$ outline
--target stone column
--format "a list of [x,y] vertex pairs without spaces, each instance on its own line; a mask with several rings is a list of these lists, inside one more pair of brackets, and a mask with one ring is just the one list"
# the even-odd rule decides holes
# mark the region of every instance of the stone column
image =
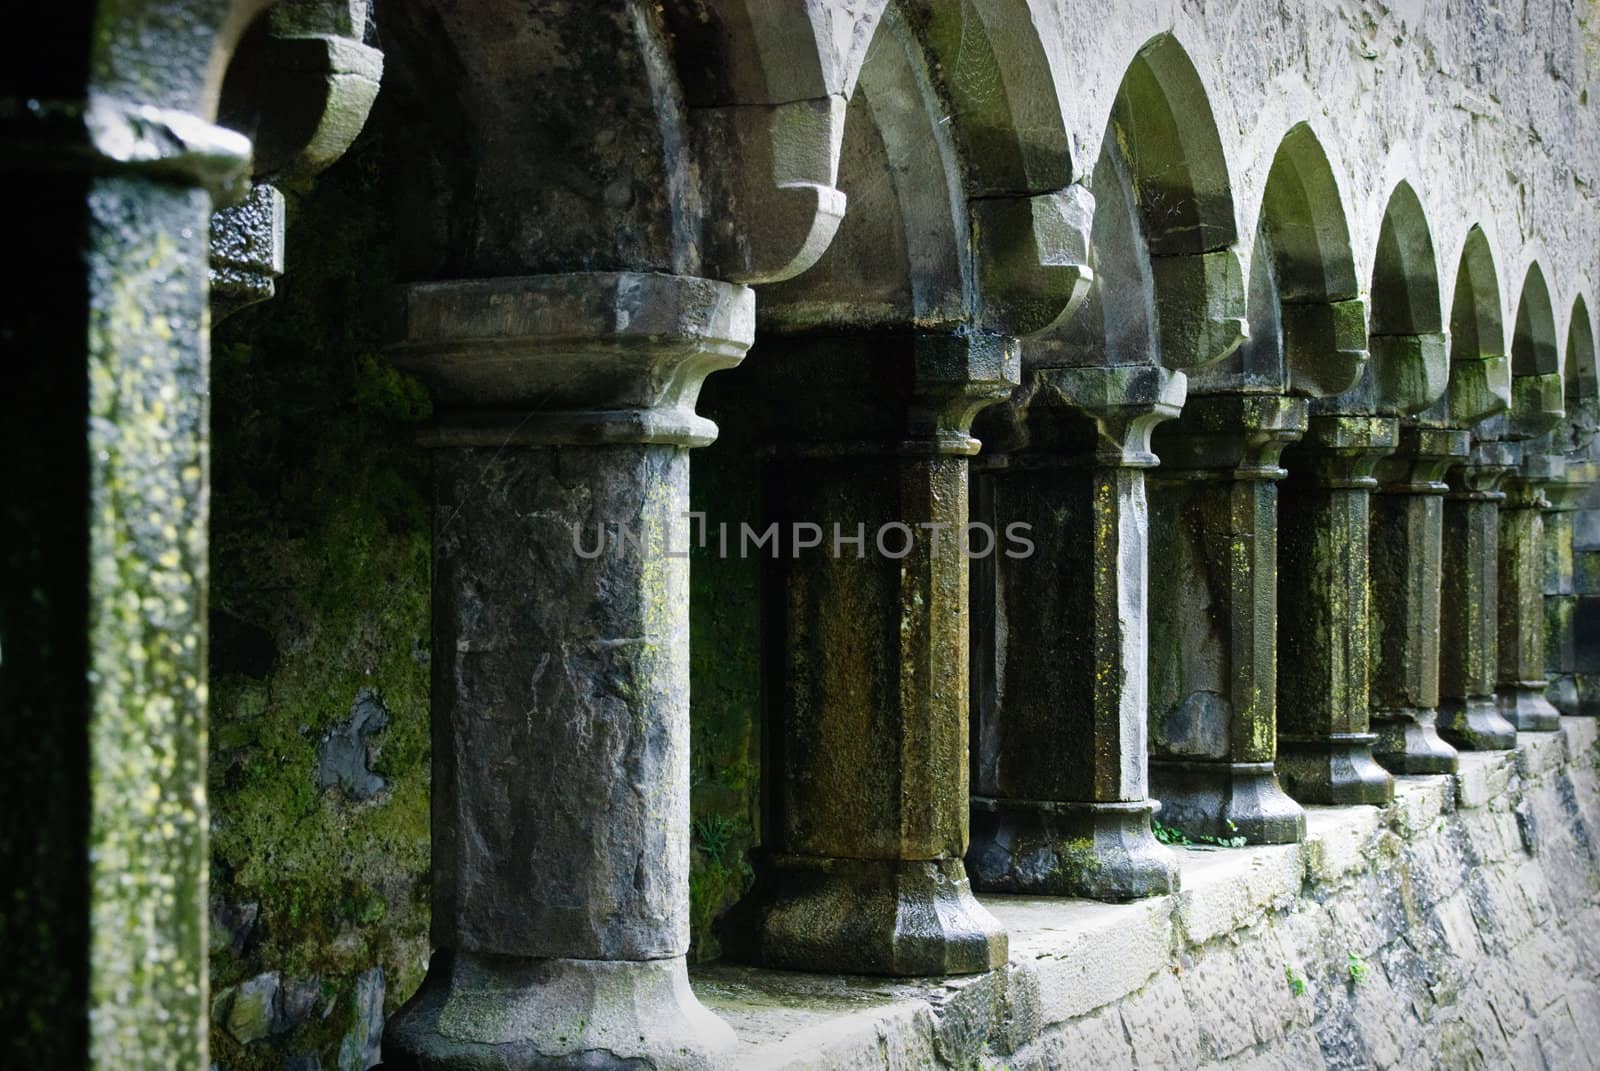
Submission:
[[1150,688],[1151,784],[1166,823],[1187,833],[1222,837],[1243,836],[1251,843],[1293,843],[1304,837],[1304,812],[1280,787],[1276,776],[1277,552],[1279,454],[1305,432],[1306,402],[1277,395],[1218,395],[1188,399],[1179,420],[1159,427],[1153,439],[1162,464],[1150,476],[1152,567]]
[[997,921],[974,899],[962,862],[968,836],[968,552],[998,552],[967,531],[968,459],[980,445],[966,433],[979,409],[1011,393],[1019,374],[1018,343],[999,336],[906,336],[764,342],[760,358],[779,440],[766,476],[767,521],[779,525],[777,554],[768,560],[764,611],[769,723],[765,785],[768,804],[756,887],[744,907],[760,963],[788,969],[895,975],[963,974],[994,969],[1007,959],[1007,940]]
[[1279,773],[1289,793],[1303,803],[1338,804],[1385,803],[1392,797],[1393,779],[1371,756],[1376,737],[1370,730],[1369,495],[1378,482],[1373,475],[1377,462],[1397,446],[1397,420],[1373,416],[1313,415],[1304,439],[1284,452],[1288,477],[1281,486],[1279,565]]
[[1440,663],[1440,705],[1437,723],[1440,735],[1459,750],[1487,750],[1515,747],[1516,729],[1500,715],[1494,696],[1497,660],[1499,502],[1505,497],[1498,486],[1515,466],[1515,449],[1508,444],[1494,441],[1474,444],[1467,460],[1448,471],[1443,534]]
[[1183,374],[1146,366],[1039,369],[1033,373],[1026,416],[1027,448],[998,460],[985,474],[987,515],[1000,533],[1022,524],[1033,551],[1021,557],[995,556],[992,579],[976,591],[975,601],[996,623],[973,653],[993,685],[980,693],[973,720],[975,787],[969,868],[979,889],[1122,900],[1174,891],[1179,880],[1174,858],[1153,838],[1147,768],[1147,508],[1143,471],[1158,462],[1149,445],[1154,426],[1179,414],[1187,388]]
[[1550,682],[1545,696],[1562,715],[1594,714],[1581,706],[1577,684],[1577,651],[1574,628],[1578,597],[1575,579],[1574,518],[1580,502],[1592,483],[1592,465],[1568,461],[1565,478],[1545,486],[1545,495],[1550,504],[1544,517],[1544,585],[1546,674]]
[[0,515],[0,767],[8,803],[0,820],[0,1020],[9,1066],[52,1069],[205,1067],[207,1060],[207,960],[206,649],[209,389],[208,230],[215,199],[240,195],[251,143],[209,122],[201,89],[206,61],[225,62],[227,42],[218,29],[249,9],[197,1],[179,14],[128,1],[43,12],[45,32],[12,36],[28,61],[5,65],[10,96],[0,99],[0,168],[6,247],[22,256],[0,303],[0,338],[12,411],[1,432],[9,482]]
[[1372,725],[1378,738],[1373,752],[1380,764],[1395,774],[1453,773],[1460,766],[1457,751],[1439,737],[1436,726],[1439,691],[1444,497],[1449,488],[1442,480],[1449,468],[1466,457],[1470,447],[1469,432],[1407,425],[1401,427],[1398,451],[1377,465],[1378,486],[1370,504],[1370,522]]
[[1520,731],[1554,731],[1560,726],[1558,710],[1546,699],[1544,603],[1545,555],[1544,515],[1550,504],[1543,487],[1563,477],[1564,459],[1533,451],[1529,442],[1521,466],[1505,481],[1506,495],[1499,509],[1497,699],[1502,716]]
[[753,293],[744,287],[695,278],[625,273],[578,273],[421,284],[405,291],[403,332],[392,358],[425,379],[440,416],[426,443],[434,448],[432,939],[435,950],[423,987],[388,1024],[383,1045],[386,1068],[698,1067],[733,1041],[730,1029],[702,1008],[688,987],[685,956],[689,944],[688,448],[712,441],[716,427],[693,412],[703,377],[738,362],[753,337]]

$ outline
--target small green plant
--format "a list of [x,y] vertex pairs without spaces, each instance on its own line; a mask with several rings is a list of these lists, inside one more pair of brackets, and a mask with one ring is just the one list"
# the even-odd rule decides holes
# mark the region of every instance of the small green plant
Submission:
[[1154,834],[1160,844],[1175,846],[1192,846],[1192,842],[1189,837],[1180,830],[1167,826],[1156,820],[1152,819],[1152,826]]
[[1298,997],[1304,995],[1307,989],[1307,982],[1303,975],[1292,965],[1286,965],[1285,970],[1286,978],[1292,995]]
[[1166,845],[1190,848],[1201,848],[1218,847],[1239,848],[1247,845],[1247,838],[1236,834],[1236,827],[1232,821],[1228,821],[1229,830],[1237,835],[1221,838],[1204,834],[1197,834],[1192,836],[1177,828],[1164,825],[1156,820],[1152,819],[1153,832],[1159,842]]
[[1357,985],[1363,984],[1370,975],[1370,968],[1364,958],[1354,952],[1348,952],[1347,957],[1347,967],[1350,980],[1352,984]]
[[724,851],[729,843],[734,830],[734,823],[722,815],[713,813],[695,821],[692,828],[696,847],[709,858],[720,860]]

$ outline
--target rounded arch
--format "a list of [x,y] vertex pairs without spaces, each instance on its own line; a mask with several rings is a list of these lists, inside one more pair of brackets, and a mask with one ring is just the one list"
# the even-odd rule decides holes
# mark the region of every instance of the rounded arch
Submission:
[[1316,397],[1340,393],[1354,384],[1366,359],[1365,326],[1358,281],[1341,194],[1323,146],[1309,125],[1302,122],[1288,130],[1274,155],[1263,194],[1252,255],[1248,294],[1249,339],[1234,358],[1199,373],[1190,388],[1196,391],[1258,386]]
[[1600,373],[1597,369],[1594,331],[1587,303],[1580,294],[1574,302],[1570,318],[1564,364],[1564,405],[1568,432],[1565,447],[1570,450],[1580,450],[1589,446],[1600,426]]

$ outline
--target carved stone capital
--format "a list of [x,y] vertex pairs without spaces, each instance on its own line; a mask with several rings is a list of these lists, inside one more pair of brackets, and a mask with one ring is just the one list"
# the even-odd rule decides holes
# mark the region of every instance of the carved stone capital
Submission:
[[978,412],[1008,397],[1021,380],[1020,344],[1014,338],[989,335],[959,336],[920,336],[916,341],[914,362],[915,380],[909,412],[910,434],[916,438],[931,438],[937,445],[940,453],[974,455],[982,444],[968,433]]
[[1308,419],[1306,401],[1281,395],[1248,395],[1226,394],[1195,397],[1186,400],[1180,419],[1156,432],[1156,448],[1163,471],[1207,473],[1222,470],[1239,479],[1280,479],[1285,473],[1277,463],[1284,447],[1300,439],[1306,430]]
[[1249,336],[1245,312],[1245,285],[1240,256],[1230,248],[1200,254],[1151,257],[1150,266],[1160,303],[1160,351],[1166,367],[1188,371],[1217,361],[1232,353]]
[[1394,450],[1398,441],[1398,422],[1393,418],[1385,417],[1324,414],[1311,417],[1298,449],[1310,463],[1312,475],[1319,485],[1328,488],[1372,488],[1378,484],[1373,474],[1379,460]]
[[1170,420],[1181,412],[1189,384],[1183,373],[1151,365],[1115,365],[1108,367],[1074,368],[1041,368],[1034,372],[1032,406],[1047,409],[1059,407],[1083,414],[1094,421],[1096,434],[1094,454],[1096,462],[1118,468],[1151,468],[1159,462],[1150,449],[1150,435],[1163,420]]
[[1358,298],[1343,301],[1323,303],[1285,303],[1280,311],[1290,388],[1297,394],[1312,397],[1329,397],[1344,393],[1358,383],[1368,362],[1365,303]]
[[211,220],[210,267],[210,289],[213,326],[242,308],[273,298],[275,291],[275,280],[282,275],[284,268],[285,203],[282,195],[273,185],[255,185],[244,201],[215,212]]
[[738,364],[754,336],[754,293],[745,287],[706,279],[643,273],[575,273],[429,283],[408,286],[400,295],[399,339],[388,352],[396,364],[415,373],[432,389],[441,418],[427,442],[441,446],[633,442],[700,446],[715,440],[716,425],[693,412],[705,375]]
[[1449,498],[1460,500],[1500,501],[1505,497],[1500,488],[1501,483],[1514,472],[1520,461],[1521,451],[1515,444],[1491,441],[1477,443],[1473,445],[1465,462],[1448,470]]
[[1559,373],[1513,376],[1511,405],[1508,416],[1507,437],[1516,440],[1536,438],[1552,430],[1564,417],[1563,384]]
[[1462,358],[1451,362],[1449,383],[1445,397],[1448,407],[1448,419],[1454,426],[1469,427],[1484,419],[1506,411],[1511,406],[1512,382],[1510,359],[1505,355],[1479,358]]
[[1395,453],[1379,461],[1376,471],[1380,492],[1386,494],[1443,495],[1450,489],[1444,478],[1448,471],[1468,456],[1471,446],[1470,433],[1463,430],[1430,428],[1407,424],[1401,426]]
[[1414,334],[1369,336],[1368,343],[1374,372],[1377,409],[1383,415],[1402,416],[1417,413],[1427,408],[1445,393],[1449,378],[1448,337],[1443,331]]
[[978,280],[978,321],[986,330],[1024,337],[1044,330],[1068,319],[1086,295],[1094,273],[1088,266],[1089,238],[1094,209],[1094,197],[1083,185],[1032,196],[974,198],[968,203]]

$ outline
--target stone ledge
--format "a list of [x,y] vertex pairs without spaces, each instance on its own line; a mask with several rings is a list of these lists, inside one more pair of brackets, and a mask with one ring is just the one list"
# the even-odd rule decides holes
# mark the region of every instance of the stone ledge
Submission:
[[[1328,897],[1358,895],[1382,877],[1403,841],[1433,852],[1451,841],[1428,842],[1460,811],[1485,827],[1467,836],[1497,842],[1494,857],[1502,860],[1520,848],[1510,813],[1532,785],[1597,749],[1600,727],[1594,719],[1566,717],[1559,733],[1520,735],[1516,752],[1464,753],[1459,774],[1396,778],[1396,800],[1387,807],[1308,807],[1306,841],[1301,845],[1179,850],[1183,892],[1129,904],[1012,896],[980,896],[1010,934],[1011,960],[1003,970],[953,980],[903,980],[811,975],[720,965],[692,972],[698,996],[733,1026],[740,1040],[732,1065],[751,1069],[965,1067],[1039,1048],[1031,1043],[1064,1023],[1094,1021],[1159,980],[1181,976],[1199,955],[1215,956],[1215,948],[1271,942],[1269,922],[1322,911]],[[1456,890],[1438,908],[1440,938],[1452,949],[1475,947],[1463,892]]]

